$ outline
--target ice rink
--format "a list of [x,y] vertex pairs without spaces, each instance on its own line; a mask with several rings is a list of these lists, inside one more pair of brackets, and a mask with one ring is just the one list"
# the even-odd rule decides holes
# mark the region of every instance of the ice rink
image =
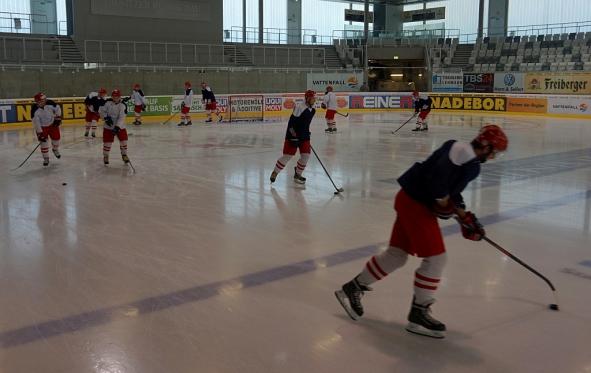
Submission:
[[[60,161],[51,156],[50,166],[44,169],[39,151],[21,168],[12,172],[36,144],[32,129],[0,131],[0,371],[10,373],[98,372],[102,373],[225,372],[566,372],[591,373],[591,122],[556,118],[432,113],[429,133],[412,133],[413,123],[392,134],[410,113],[353,114],[347,119],[338,116],[338,134],[326,135],[321,110],[313,122],[312,143],[337,185],[346,191],[339,197],[313,155],[304,174],[309,179],[304,187],[293,183],[294,158],[272,187],[268,179],[282,148],[286,120],[274,122],[206,125],[199,122],[188,128],[150,123],[138,128],[130,125],[129,155],[137,172],[133,173],[121,160],[117,141],[112,148],[110,167],[102,165],[102,139],[84,140],[84,126],[63,126]],[[410,165],[425,158],[447,139],[471,140],[484,123],[501,124],[510,139],[509,150],[502,157],[484,165],[480,177],[463,193],[469,209],[476,213],[492,238],[552,280],[558,289],[561,311],[547,309],[553,299],[549,287],[539,279],[486,243],[464,240],[453,221],[442,221],[449,258],[433,313],[448,326],[447,339],[436,340],[407,333],[404,329],[412,295],[413,273],[420,261],[416,258],[377,284],[363,299],[367,314],[357,323],[348,318],[332,293],[359,272],[369,256],[385,248],[394,219],[393,196],[399,188],[395,180]]]

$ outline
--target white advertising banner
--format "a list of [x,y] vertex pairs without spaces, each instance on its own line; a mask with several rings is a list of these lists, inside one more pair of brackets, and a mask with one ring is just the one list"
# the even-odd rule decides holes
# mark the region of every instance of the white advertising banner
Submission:
[[549,96],[548,99],[548,113],[553,114],[572,114],[586,116],[591,116],[591,97],[587,96],[580,97],[572,96]]
[[525,92],[524,85],[524,73],[514,72],[508,72],[504,73],[500,72],[496,72],[494,75],[494,92],[505,93],[521,93]]
[[445,73],[433,73],[432,78],[432,92],[463,92],[463,73],[443,72]]
[[344,92],[359,91],[363,81],[363,77],[362,73],[307,73],[307,88],[319,92],[325,92],[326,87],[329,85],[333,86],[335,92]]

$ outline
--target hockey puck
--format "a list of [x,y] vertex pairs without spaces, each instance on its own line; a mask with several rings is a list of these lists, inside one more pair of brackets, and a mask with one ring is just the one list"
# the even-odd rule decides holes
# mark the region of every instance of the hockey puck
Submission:
[[557,311],[559,310],[559,306],[556,304],[550,304],[549,307],[551,310]]
[[338,195],[341,193],[339,191],[335,191],[334,194],[334,195]]
[[65,182],[62,183],[63,187],[64,186],[68,184]]

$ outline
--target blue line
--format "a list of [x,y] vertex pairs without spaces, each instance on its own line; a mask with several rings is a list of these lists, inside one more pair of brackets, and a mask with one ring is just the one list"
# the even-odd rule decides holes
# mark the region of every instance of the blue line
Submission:
[[[174,292],[142,299],[126,304],[89,311],[59,319],[51,320],[7,331],[0,333],[0,345],[3,349],[34,342],[42,339],[75,332],[89,328],[106,324],[127,317],[123,314],[131,309],[137,309],[140,315],[145,315],[182,305],[208,299],[223,293],[225,289],[241,284],[243,289],[255,287],[297,276],[315,271],[321,268],[331,267],[365,258],[376,253],[383,244],[373,244],[336,253],[317,258],[277,267],[241,276],[231,279],[214,282],[181,290]],[[573,194],[552,200],[509,210],[501,213],[489,215],[480,219],[485,226],[525,216],[591,198],[591,189],[586,191]],[[459,230],[457,225],[452,225],[442,228],[443,234],[447,236],[457,233]]]
[[591,260],[587,260],[579,262],[580,265],[588,267],[591,267]]

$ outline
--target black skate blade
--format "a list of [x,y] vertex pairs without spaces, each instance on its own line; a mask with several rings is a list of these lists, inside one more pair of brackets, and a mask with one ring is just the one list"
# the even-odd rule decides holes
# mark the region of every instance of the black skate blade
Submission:
[[360,318],[355,312],[349,305],[348,302],[348,298],[345,293],[341,290],[338,290],[334,292],[335,296],[341,305],[348,315],[352,320],[356,321]]
[[441,339],[445,338],[445,331],[436,331],[428,329],[420,325],[415,323],[409,322],[405,329],[409,332],[415,334],[428,337],[437,339]]

